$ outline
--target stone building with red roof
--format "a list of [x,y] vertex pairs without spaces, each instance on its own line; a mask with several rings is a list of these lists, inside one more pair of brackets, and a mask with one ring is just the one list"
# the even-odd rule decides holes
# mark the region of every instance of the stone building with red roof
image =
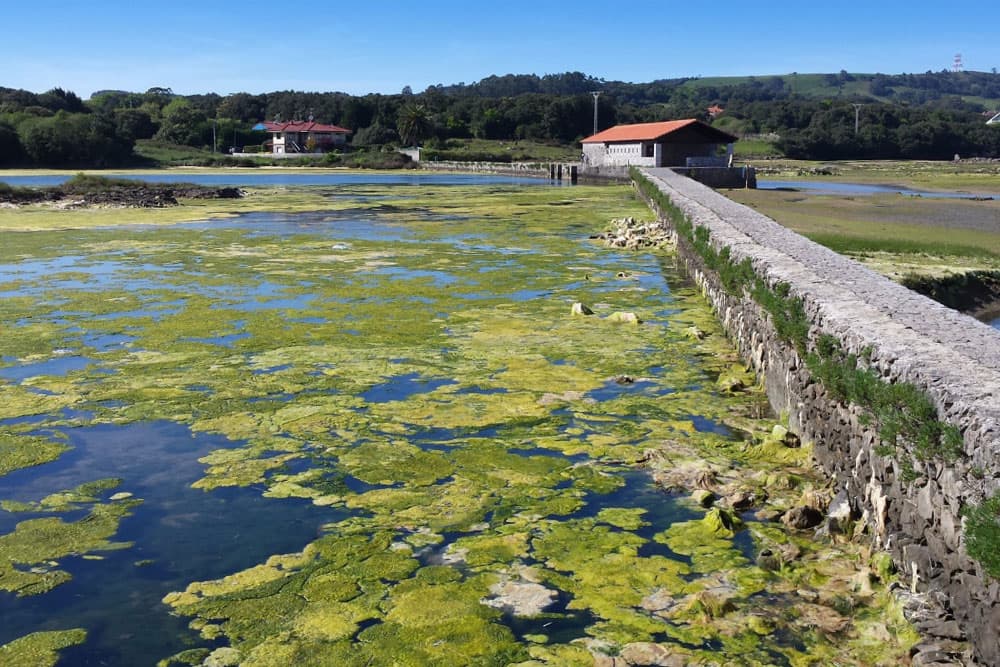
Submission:
[[[584,170],[590,167],[624,167],[633,166],[656,167],[704,167],[727,166],[731,163],[732,145],[738,138],[696,119],[679,120],[637,124],[619,125],[602,131],[582,140]],[[719,155],[721,147],[729,145],[728,155]]]
[[338,126],[316,123],[311,119],[307,121],[273,122],[265,121],[257,124],[251,129],[265,131],[271,133],[271,139],[264,145],[270,147],[272,153],[278,155],[296,153],[323,153],[345,144],[350,130]]

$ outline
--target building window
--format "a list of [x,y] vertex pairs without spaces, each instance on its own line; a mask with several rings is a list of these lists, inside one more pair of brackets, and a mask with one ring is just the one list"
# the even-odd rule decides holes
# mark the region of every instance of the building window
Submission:
[[653,144],[649,143],[650,144],[642,144],[642,156],[646,158],[654,157],[654,148]]

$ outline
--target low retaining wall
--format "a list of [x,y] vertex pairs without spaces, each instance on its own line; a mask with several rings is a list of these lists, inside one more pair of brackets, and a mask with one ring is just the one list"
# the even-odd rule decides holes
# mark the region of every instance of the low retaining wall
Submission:
[[727,189],[738,189],[743,188],[756,189],[757,185],[756,171],[754,167],[745,165],[740,167],[673,167],[674,172],[686,176],[712,188]]
[[[421,169],[435,171],[453,171],[544,178],[555,180],[576,182],[574,174],[582,181],[630,181],[630,166],[603,166],[583,165],[577,162],[534,162],[530,163],[520,162],[505,163],[493,162],[423,161],[418,163]],[[674,167],[673,170],[713,188],[756,188],[756,169],[749,166],[739,167]]]
[[421,161],[419,165],[421,169],[435,171],[453,171],[521,176],[543,178],[548,178],[550,174],[549,163],[536,162],[532,163],[514,162],[510,163],[492,162],[427,161]]
[[[809,339],[813,345],[822,333],[836,337],[845,351],[867,360],[863,363],[887,382],[911,384],[924,392],[934,405],[938,419],[961,429],[963,455],[954,463],[923,459],[905,443],[897,443],[897,454],[887,457],[876,452],[881,442],[875,428],[863,417],[863,409],[837,401],[816,381],[796,347],[777,334],[772,317],[751,296],[728,294],[718,273],[709,269],[692,243],[678,237],[679,254],[713,305],[723,325],[744,358],[763,377],[770,402],[804,440],[813,442],[816,460],[833,479],[877,546],[890,552],[904,579],[917,591],[942,591],[954,618],[940,617],[917,627],[944,646],[950,640],[969,640],[982,663],[1000,666],[1000,587],[967,552],[963,508],[980,503],[1000,489],[1000,332],[911,291],[850,260],[800,236],[760,214],[668,169],[645,169],[641,171],[696,226],[709,230],[709,242],[717,251],[727,247],[735,264],[749,258],[755,275],[771,286],[787,284],[790,296],[800,298],[809,324]],[[925,646],[924,655],[934,655],[935,645]]]

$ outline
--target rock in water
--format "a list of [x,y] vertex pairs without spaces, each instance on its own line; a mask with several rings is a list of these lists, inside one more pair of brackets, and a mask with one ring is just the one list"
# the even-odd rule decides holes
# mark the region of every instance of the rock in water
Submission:
[[633,324],[637,325],[642,323],[641,319],[633,312],[616,311],[607,317],[608,321],[629,324]]
[[540,614],[555,602],[558,596],[556,592],[536,583],[526,582],[505,581],[496,583],[489,588],[494,597],[482,599],[483,604],[507,611],[518,617],[532,617]]
[[706,338],[707,334],[696,326],[691,326],[683,330],[685,335],[689,338],[693,340],[703,340]]
[[823,519],[823,514],[814,508],[806,506],[801,506],[789,510],[782,518],[782,522],[790,528],[802,530],[814,527],[820,524]]
[[709,490],[699,489],[692,493],[691,498],[699,505],[706,508],[711,506],[714,502],[716,498],[715,494]]

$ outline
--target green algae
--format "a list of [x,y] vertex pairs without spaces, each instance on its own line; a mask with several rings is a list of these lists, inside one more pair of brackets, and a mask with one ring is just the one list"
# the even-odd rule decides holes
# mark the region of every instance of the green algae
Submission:
[[629,509],[621,508],[605,508],[597,513],[597,520],[628,531],[634,531],[651,524],[649,522],[642,519],[642,515],[647,513],[647,510],[640,508],[633,508]]
[[60,658],[59,651],[72,646],[81,644],[86,640],[87,632],[82,629],[35,632],[0,646],[0,663],[20,667],[53,667],[58,663]]
[[[485,576],[462,580],[448,568],[434,567],[419,569],[416,561],[404,551],[387,551],[389,534],[378,534],[371,539],[355,534],[324,538],[299,554],[271,558],[267,563],[218,581],[190,585],[186,591],[169,595],[164,602],[188,613],[197,611],[201,617],[216,619],[227,636],[244,638],[238,646],[245,664],[277,664],[275,656],[308,656],[330,651],[322,664],[453,664],[470,660],[472,665],[487,657],[501,655],[517,656],[521,651],[509,630],[496,623],[500,613],[478,603],[492,579]],[[364,621],[379,621],[358,633]]]
[[69,523],[55,517],[26,520],[18,523],[13,532],[0,536],[0,589],[14,593],[19,597],[44,593],[70,580],[72,575],[58,568],[58,560],[70,556],[84,556],[97,552],[129,548],[132,543],[108,541],[118,530],[119,521],[131,514],[131,510],[142,501],[135,499],[126,499],[106,504],[95,505],[83,518]]
[[[668,259],[611,252],[583,240],[613,217],[644,214],[627,188],[524,189],[416,187],[405,207],[372,211],[371,224],[407,240],[300,233],[283,237],[224,227],[194,234],[177,229],[77,233],[74,242],[94,260],[121,264],[123,283],[95,289],[44,280],[38,287],[51,304],[39,308],[33,296],[1,305],[8,321],[31,321],[10,343],[0,341],[0,356],[22,363],[51,358],[54,348],[76,349],[106,368],[32,380],[29,387],[0,385],[15,400],[0,408],[0,419],[77,407],[110,424],[164,418],[231,439],[232,445],[203,456],[204,475],[194,486],[209,494],[224,487],[250,486],[269,498],[302,498],[352,514],[323,526],[324,534],[300,553],[277,556],[215,581],[194,582],[164,600],[208,641],[229,640],[227,656],[246,665],[325,664],[592,664],[596,648],[660,641],[706,665],[720,660],[753,665],[798,656],[765,631],[759,619],[779,616],[754,594],[835,579],[815,563],[814,550],[770,573],[753,564],[746,549],[803,540],[723,521],[721,512],[671,526],[640,507],[619,507],[606,497],[623,487],[622,466],[646,466],[657,476],[705,465],[720,481],[718,496],[737,483],[770,492],[777,507],[789,507],[801,489],[776,490],[757,471],[788,476],[808,461],[808,447],[792,448],[770,437],[773,421],[760,419],[761,391],[744,371],[698,291],[671,278],[669,303],[657,281],[657,263],[672,276]],[[501,612],[484,603],[498,581],[533,581],[562,594],[569,604],[550,618],[580,620],[575,644],[554,636],[518,641]],[[94,335],[128,335],[130,343],[111,349],[86,347],[58,320],[60,311],[74,313]],[[4,257],[59,257],[61,238],[21,234]],[[823,636],[802,634],[809,649],[830,657],[856,656]],[[596,317],[572,318],[569,307],[578,300],[592,306]],[[774,633],[803,631],[792,616],[774,621]],[[125,284],[164,276],[171,286],[133,289]],[[640,314],[642,325],[611,322],[615,312]],[[676,475],[677,488],[692,488],[694,476]],[[208,652],[196,650],[174,658],[204,660]],[[721,646],[715,655],[678,646]],[[892,641],[885,653],[907,651]]]
[[184,665],[195,666],[202,665],[204,661],[212,652],[207,649],[199,648],[197,649],[189,649],[178,653],[168,658],[163,659],[157,662],[157,667],[176,667],[179,665]]
[[65,512],[77,509],[84,505],[97,503],[102,492],[115,488],[121,484],[122,480],[115,478],[108,478],[82,484],[73,489],[58,492],[47,496],[38,501],[30,502],[21,502],[5,500],[0,501],[0,509],[10,512]]
[[0,477],[16,470],[39,465],[55,460],[63,453],[70,448],[63,443],[54,441],[46,437],[6,433],[0,431]]

